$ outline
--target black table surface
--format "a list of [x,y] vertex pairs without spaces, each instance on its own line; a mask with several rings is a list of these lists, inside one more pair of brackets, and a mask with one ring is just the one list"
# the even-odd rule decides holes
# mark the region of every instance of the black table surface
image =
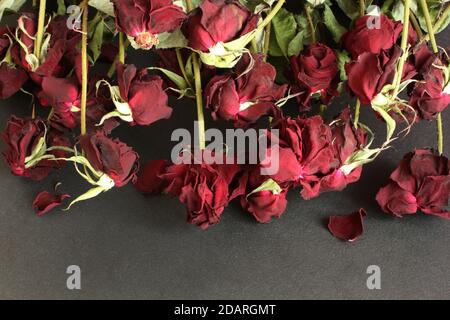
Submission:
[[[52,189],[55,183],[62,182],[60,190],[76,196],[89,188],[69,167],[52,175],[42,183],[35,183],[11,175],[6,164],[0,164],[0,298],[7,299],[378,299],[450,299],[450,222],[442,219],[421,215],[396,219],[381,212],[374,199],[378,189],[387,182],[387,178],[404,154],[418,147],[435,146],[435,122],[422,122],[414,127],[408,136],[395,142],[394,147],[382,154],[377,161],[365,167],[361,181],[342,192],[328,193],[310,201],[300,199],[298,190],[290,191],[288,209],[281,218],[269,224],[258,224],[236,204],[227,208],[219,224],[205,231],[185,223],[185,209],[177,200],[164,196],[144,197],[130,186],[103,194],[94,200],[75,205],[70,212],[55,211],[40,219],[34,213],[30,205],[38,192]],[[113,133],[138,150],[143,161],[170,157],[170,135],[175,128],[191,127],[196,114],[193,102],[172,102],[174,109],[173,119],[147,127],[122,127]],[[346,243],[333,238],[325,226],[328,215],[350,213],[362,207],[368,211],[363,236],[354,243]],[[0,121],[2,128],[11,114],[22,116],[29,114],[29,97],[18,95],[0,103]],[[74,264],[81,268],[81,290],[68,290],[66,268]],[[381,290],[369,290],[366,285],[367,267],[377,265],[381,270]],[[381,136],[385,133],[384,125],[366,108],[361,119]],[[449,110],[443,115],[445,127],[445,150],[450,153],[450,114]],[[450,45],[450,33],[448,29],[438,36],[441,46]],[[137,58],[142,65],[149,64],[148,58],[138,54]]]

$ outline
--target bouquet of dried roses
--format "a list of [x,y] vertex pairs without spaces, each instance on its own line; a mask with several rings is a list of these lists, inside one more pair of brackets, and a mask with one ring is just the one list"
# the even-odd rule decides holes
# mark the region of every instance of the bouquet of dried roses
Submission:
[[[450,162],[443,154],[443,126],[441,113],[450,105],[450,52],[436,44],[435,34],[445,29],[450,22],[450,5],[447,0],[404,0],[400,1],[336,0],[59,0],[55,3],[0,0],[0,19],[4,20],[0,29],[0,98],[7,99],[19,91],[33,97],[29,118],[11,117],[2,135],[6,148],[3,155],[13,174],[38,181],[44,179],[54,170],[70,165],[92,188],[72,200],[66,210],[76,203],[94,198],[104,192],[133,183],[138,191],[147,194],[167,194],[177,197],[186,206],[188,222],[205,229],[219,222],[226,206],[234,199],[259,222],[266,223],[282,215],[286,208],[288,190],[298,188],[303,199],[308,200],[328,191],[341,190],[360,179],[362,169],[395,143],[399,136],[407,134],[420,121],[436,121],[438,135],[436,149],[419,147],[406,155],[376,198],[383,211],[398,217],[419,212],[449,219],[448,201],[450,194]],[[138,152],[111,135],[116,126],[147,126],[171,116],[170,100],[174,98],[196,101],[195,142],[180,143],[172,152],[171,160],[150,160],[140,168]],[[329,217],[329,229],[338,238],[353,242],[363,231],[364,208],[350,215]],[[38,215],[43,215],[72,197],[45,191],[37,195],[33,203]],[[374,132],[360,120],[360,108],[370,108],[387,129],[382,144],[375,145]],[[248,138],[250,143],[236,145],[233,139],[222,140],[219,130],[206,130],[205,113],[215,121],[229,122],[235,127],[233,138]],[[154,64],[141,69],[132,64],[126,53],[131,50],[140,50],[153,57]],[[350,99],[352,105],[340,110],[333,106],[327,111],[336,114],[331,122],[323,115],[335,99]],[[297,104],[295,115],[287,116],[286,104]]]

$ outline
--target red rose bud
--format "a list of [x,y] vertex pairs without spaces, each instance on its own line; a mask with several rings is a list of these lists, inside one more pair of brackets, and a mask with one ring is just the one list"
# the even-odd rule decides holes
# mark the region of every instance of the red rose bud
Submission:
[[243,57],[237,66],[235,72],[227,75],[219,75],[212,78],[206,87],[204,93],[206,100],[206,105],[212,112],[213,119],[223,119],[233,121],[237,127],[245,127],[254,123],[261,117],[265,115],[274,116],[277,112],[278,107],[274,103],[283,98],[288,86],[279,86],[274,83],[276,75],[276,71],[274,67],[268,63],[263,62],[261,56],[255,56],[255,63],[253,68],[249,71],[245,73],[250,62],[248,58]]
[[182,30],[188,41],[188,46],[196,50],[213,53],[219,56],[224,54],[224,49],[222,44],[235,40],[257,28],[258,16],[253,14],[245,7],[235,0],[204,0],[189,16],[187,20],[183,25]]
[[304,53],[290,58],[291,69],[295,78],[296,84],[298,86],[297,91],[304,92],[298,98],[299,103],[306,109],[310,108],[311,97],[318,96],[323,104],[328,104],[331,98],[338,95],[337,89],[338,81],[338,72],[339,72],[336,54],[332,49],[322,44],[313,44]]
[[268,223],[274,218],[278,218],[283,214],[286,209],[287,203],[286,197],[288,189],[283,189],[273,180],[259,174],[259,170],[254,170],[249,173],[248,182],[246,188],[248,193],[241,196],[241,206],[247,211],[254,216],[257,221],[261,223]]
[[117,30],[124,33],[132,40],[132,44],[135,48],[150,49],[154,46],[159,44],[159,40],[158,35],[167,32],[172,32],[181,25],[186,16],[181,7],[174,5],[172,0],[149,0],[145,1],[139,0],[113,0],[115,12]]
[[70,195],[66,194],[53,194],[46,191],[43,191],[37,195],[32,205],[34,209],[35,209],[38,216],[42,216],[61,204],[65,199],[70,198]]
[[117,139],[114,140],[108,137],[102,132],[96,132],[96,133],[83,136],[80,139],[80,143],[87,159],[94,169],[104,174],[111,179],[116,187],[121,187],[125,185],[129,182],[135,180],[138,167],[138,155],[133,149]]
[[103,119],[107,119],[113,116],[117,116],[123,120],[129,122],[133,125],[149,125],[161,119],[167,119],[172,115],[172,110],[168,105],[168,97],[163,88],[163,81],[159,76],[149,75],[147,69],[138,70],[134,65],[126,65],[119,63],[117,65],[117,73],[118,87],[110,87],[111,95],[114,103],[116,107],[116,111],[106,115]]
[[[391,85],[395,77],[398,60],[401,55],[401,51],[400,47],[396,46],[390,51],[383,51],[379,54],[369,53],[363,53],[356,60],[349,63],[345,66],[348,77],[348,85],[352,93],[359,98],[362,104],[370,104],[373,100],[382,90],[387,85]],[[403,71],[402,81],[412,78],[416,74],[415,70],[411,70],[408,66]]]
[[383,50],[390,50],[398,40],[403,28],[402,23],[398,22],[395,22],[383,14],[378,17],[367,15],[360,18],[356,21],[353,29],[348,32],[343,36],[342,41],[344,47],[351,55],[356,60],[362,53],[371,53],[376,55],[380,54]]
[[420,77],[418,82],[416,82],[410,94],[409,105],[415,109],[419,120],[423,119],[430,120],[436,118],[437,114],[444,111],[450,103],[450,80],[445,75],[443,71],[445,69],[449,66],[443,62],[441,58],[433,54],[424,46],[425,49],[420,49],[416,55],[416,64],[419,69],[419,73]]
[[[232,199],[240,195],[245,191],[234,183],[240,170],[239,165],[215,164],[208,164],[203,162],[195,165],[192,159],[193,164],[175,164],[167,167],[166,172],[159,177],[164,180],[165,186],[164,192],[178,197],[181,202],[186,205],[187,215],[188,222],[196,225],[203,229],[207,229],[210,226],[219,222],[224,209]],[[204,149],[203,153],[210,152]]]
[[434,150],[428,149],[418,149],[413,152],[407,154],[400,163],[396,170],[391,174],[389,184],[383,188],[379,190],[376,199],[383,211],[399,217],[409,214],[415,214],[419,209],[426,214],[438,216],[444,218],[450,218],[450,213],[446,208],[450,195],[450,162],[446,157],[438,155]]
[[362,235],[364,230],[363,220],[366,215],[366,211],[361,208],[360,210],[354,213],[349,215],[335,216],[330,216],[329,219],[328,230],[337,238],[346,241],[352,242]]
[[28,177],[34,180],[42,180],[48,175],[52,168],[56,168],[61,165],[61,161],[48,160],[52,156],[57,157],[64,156],[66,152],[54,151],[49,154],[46,148],[61,146],[68,147],[69,143],[68,139],[57,132],[52,130],[46,134],[46,129],[43,121],[39,119],[22,119],[13,116],[8,122],[5,130],[2,135],[3,140],[7,144],[8,148],[3,154],[14,175]]

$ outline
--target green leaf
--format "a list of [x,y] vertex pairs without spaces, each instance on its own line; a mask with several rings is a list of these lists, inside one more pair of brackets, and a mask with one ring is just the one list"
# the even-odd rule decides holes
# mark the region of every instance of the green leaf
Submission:
[[346,64],[351,61],[351,59],[348,52],[344,50],[345,51],[338,51],[337,54],[338,61],[338,65],[340,72],[340,77],[341,81],[345,81],[348,79],[345,67]]
[[88,200],[93,198],[97,196],[103,192],[108,191],[103,188],[104,187],[98,186],[100,187],[96,187],[92,188],[85,193],[78,197],[73,201],[72,201],[66,209],[64,209],[64,211],[68,211],[74,204],[79,202]]
[[297,23],[293,14],[285,9],[283,7],[275,16],[272,21],[272,25],[274,32],[275,38],[280,49],[284,56],[288,56],[289,45],[292,41],[297,35]]
[[105,24],[103,19],[101,19],[96,25],[93,30],[90,40],[89,44],[89,48],[92,54],[92,63],[95,63],[101,54],[101,51],[103,44]]
[[[360,15],[360,11],[359,2],[358,0],[336,0],[336,1],[338,5],[341,9],[349,18],[353,20],[357,19]],[[373,0],[367,0],[365,1],[366,7],[367,7],[371,5],[372,1]],[[396,1],[400,1],[402,0],[398,0]]]
[[396,129],[396,123],[395,121],[384,108],[378,106],[372,105],[372,109],[378,113],[385,120],[386,124],[386,132],[387,130],[386,136],[386,140],[385,145],[386,145],[392,141],[392,138]]
[[292,39],[288,46],[288,48],[287,52],[288,56],[298,56],[303,49],[303,45],[304,31],[303,29],[302,31],[298,32],[296,36]]
[[328,29],[331,33],[335,42],[339,43],[343,34],[347,32],[346,28],[340,25],[331,9],[328,5],[325,5],[324,12],[324,23],[327,27]]
[[306,2],[308,2],[313,7],[319,6],[325,3],[327,1],[325,0],[306,0]]
[[188,88],[189,86],[186,81],[183,77],[169,70],[163,68],[155,67],[150,67],[147,69],[154,70],[158,70],[164,73],[171,81],[175,83],[180,90],[184,90]]
[[187,40],[184,36],[180,29],[178,29],[173,32],[169,33],[167,32],[159,34],[158,33],[159,44],[155,47],[158,49],[182,48],[187,47],[188,40],[187,42]]
[[57,10],[57,15],[61,15],[61,16],[66,14],[67,13],[66,10],[67,10],[66,7],[64,0],[57,0],[58,7]]
[[114,8],[113,3],[109,0],[89,0],[88,4],[93,7],[97,9],[99,11],[106,13],[106,14],[111,16],[115,16],[114,12]]
[[267,180],[257,188],[248,194],[247,197],[248,197],[253,194],[263,191],[270,191],[274,194],[277,195],[281,193],[282,191],[282,189],[277,182],[272,179],[269,179]]
[[18,12],[17,11],[25,4],[26,0],[0,0],[0,22],[2,18],[4,13],[6,10]]

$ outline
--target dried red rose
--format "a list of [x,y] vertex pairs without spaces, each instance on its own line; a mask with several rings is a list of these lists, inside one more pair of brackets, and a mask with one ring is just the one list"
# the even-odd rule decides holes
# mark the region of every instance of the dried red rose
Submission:
[[158,194],[162,192],[165,187],[165,182],[160,176],[165,173],[167,168],[169,165],[169,161],[165,160],[154,160],[148,162],[140,173],[134,185],[139,192],[146,194]]
[[[117,77],[121,97],[125,104],[120,103],[123,108],[126,103],[127,107],[125,116],[129,116],[132,124],[143,125],[148,125],[162,119],[166,119],[170,117],[172,113],[172,109],[168,105],[168,97],[163,88],[163,81],[159,76],[149,75],[146,69],[139,70],[133,65],[125,65],[119,62],[117,65]],[[122,109],[118,111],[124,112]]]
[[205,52],[214,52],[220,55],[221,51],[221,44],[234,40],[254,30],[257,26],[258,16],[253,14],[245,7],[235,0],[203,0],[199,7],[189,14],[187,21],[182,25],[182,30],[188,41],[188,46],[193,49]]
[[70,198],[70,195],[66,194],[53,194],[46,191],[43,191],[37,195],[32,205],[34,209],[35,209],[38,216],[41,216],[47,213],[56,207],[62,204],[62,203],[65,199]]
[[[395,22],[383,14],[377,17],[367,15],[360,18],[356,21],[354,27],[342,37],[342,41],[344,48],[349,52],[350,52],[353,59],[357,59],[362,53],[371,53],[376,55],[380,54],[383,50],[390,50],[398,40],[403,28],[402,23],[398,22]],[[377,20],[378,19],[379,25],[375,26],[370,24],[370,20]]]
[[[59,146],[68,147],[69,143],[68,139],[56,131],[51,131],[44,137],[46,131],[44,123],[41,119],[22,119],[13,116],[8,122],[5,130],[2,135],[3,140],[7,144],[8,148],[3,154],[13,174],[24,177],[28,177],[34,180],[41,180],[47,176],[52,168],[57,168],[61,165],[61,161],[43,160],[37,161],[47,153],[47,148]],[[49,153],[57,157],[64,156],[66,153],[59,151]]]
[[[390,51],[383,51],[379,54],[369,53],[371,52],[362,53],[356,60],[349,63],[345,66],[348,77],[348,85],[352,93],[359,98],[362,104],[370,104],[376,95],[381,92],[386,85],[392,84],[395,77],[398,59],[401,57],[401,51],[400,47],[396,46]],[[412,78],[416,73],[415,71],[408,67],[404,69],[402,80],[406,80]]]
[[274,67],[268,63],[264,63],[261,56],[254,56],[254,67],[249,71],[245,73],[250,61],[247,56],[242,58],[236,68],[235,72],[224,75],[218,75],[212,78],[206,87],[204,93],[206,100],[206,107],[212,111],[212,117],[233,121],[237,127],[245,127],[254,123],[261,117],[265,115],[273,116],[279,112],[275,102],[283,98],[287,88],[285,85],[279,86],[274,83],[276,75],[276,71]]
[[438,155],[436,151],[429,149],[418,149],[413,152],[407,154],[396,169],[391,175],[389,184],[379,190],[376,199],[383,211],[399,217],[408,214],[415,214],[419,209],[426,214],[435,215],[444,218],[450,218],[450,213],[446,208],[450,195],[450,162],[446,157]]
[[363,234],[364,228],[363,224],[363,220],[366,215],[366,211],[362,208],[358,211],[350,215],[332,216],[329,217],[328,229],[335,237],[345,241],[353,242],[354,241]]
[[112,0],[114,5],[117,29],[132,38],[135,46],[142,49],[150,49],[159,43],[158,35],[167,32],[172,32],[181,25],[186,16],[181,7],[173,4],[172,0]]
[[298,56],[294,56],[290,58],[290,62],[293,73],[299,92],[304,92],[297,99],[305,109],[309,109],[312,96],[317,96],[323,104],[328,104],[332,96],[338,95],[337,88],[338,83],[337,79],[338,71],[337,57],[334,51],[325,45],[318,43],[308,47],[303,53]]
[[416,61],[416,68],[418,68],[420,77],[414,86],[410,93],[409,105],[416,110],[418,120],[424,119],[427,120],[435,119],[437,114],[444,111],[450,103],[450,83],[446,83],[447,79],[445,77],[443,70],[448,67],[441,57],[432,53],[427,46],[422,46],[415,55]]
[[133,149],[117,139],[112,139],[108,137],[102,132],[95,132],[97,133],[81,136],[80,138],[80,142],[82,149],[85,153],[87,159],[94,169],[103,173],[113,180],[116,187],[121,187],[136,179],[136,174],[138,170],[138,155]]

